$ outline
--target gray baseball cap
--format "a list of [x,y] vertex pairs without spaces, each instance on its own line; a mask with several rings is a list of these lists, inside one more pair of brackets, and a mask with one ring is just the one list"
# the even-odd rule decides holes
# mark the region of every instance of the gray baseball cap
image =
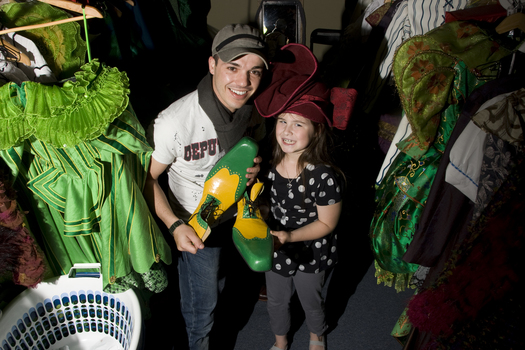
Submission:
[[268,65],[266,55],[266,45],[264,39],[258,30],[248,25],[242,24],[232,24],[224,27],[216,34],[212,44],[212,56],[218,55],[221,60],[225,62],[229,62],[241,56],[248,54],[254,54],[260,57],[268,70]]

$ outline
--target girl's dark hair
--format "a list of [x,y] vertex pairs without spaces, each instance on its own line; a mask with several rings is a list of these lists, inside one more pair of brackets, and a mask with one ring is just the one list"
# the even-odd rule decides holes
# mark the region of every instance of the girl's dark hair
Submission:
[[[309,145],[300,156],[297,165],[297,172],[301,171],[307,164],[311,164],[315,166],[322,164],[328,165],[334,169],[341,177],[344,183],[346,180],[344,174],[341,169],[334,164],[331,155],[334,145],[334,136],[331,128],[324,123],[319,123],[311,121],[314,127],[314,135]],[[285,154],[278,145],[276,138],[276,126],[275,124],[271,134],[273,144],[272,165],[277,166],[284,158]]]

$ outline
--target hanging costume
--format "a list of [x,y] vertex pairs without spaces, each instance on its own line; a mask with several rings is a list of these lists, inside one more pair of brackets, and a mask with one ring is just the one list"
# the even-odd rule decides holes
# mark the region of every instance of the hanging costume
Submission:
[[[20,194],[20,205],[30,211],[29,226],[37,239],[43,246],[51,268],[56,275],[67,273],[74,263],[101,262],[104,290],[111,292],[123,291],[133,286],[159,292],[167,286],[166,276],[159,262],[171,263],[171,253],[142,195],[152,149],[147,142],[142,128],[129,104],[129,84],[126,74],[93,60],[77,68],[73,78],[56,85],[46,85],[26,80],[20,85],[11,82],[0,87],[0,124],[3,131],[0,138],[0,155],[15,179],[15,185]],[[83,45],[68,45],[57,39],[53,54],[62,54],[63,62],[56,60],[63,75],[79,62],[74,59],[67,61],[71,57],[84,57],[77,52]],[[48,33],[59,33],[82,43],[77,22],[53,27]],[[49,5],[40,3],[30,9],[27,4],[8,4],[8,15],[19,14],[14,9],[47,14]],[[36,38],[46,41],[46,36],[40,37],[37,32]],[[1,20],[6,23],[5,12]],[[50,17],[43,16],[47,23]]]
[[24,214],[19,210],[16,198],[16,193],[10,185],[9,178],[0,167],[0,281],[8,272],[12,273],[12,279],[15,284],[31,287],[35,286],[43,279],[46,272],[46,263],[43,255],[27,227],[27,222]]
[[415,228],[421,215],[441,157],[467,96],[484,83],[473,73],[482,64],[496,61],[510,54],[509,50],[490,39],[480,28],[468,22],[457,21],[445,24],[422,36],[416,36],[406,41],[397,49],[393,70],[401,100],[413,133],[396,145],[401,151],[394,161],[376,192],[377,208],[371,226],[371,238],[376,261],[376,274],[380,276],[378,280],[391,285],[395,283],[397,289],[404,290],[418,266],[406,262],[401,259],[413,237]]
[[[65,23],[60,25],[34,29],[23,31],[23,36],[37,44],[38,49],[53,73],[59,79],[65,79],[69,78],[85,63],[85,59],[87,48],[86,42],[81,38],[79,23]],[[58,20],[65,19],[69,17],[67,13],[56,7],[37,2],[30,2],[26,3],[9,3],[2,6],[0,13],[0,22],[4,26],[11,28],[43,23]]]
[[26,54],[31,53],[30,65],[22,64],[8,60],[8,57],[5,56],[3,50],[0,50],[0,86],[8,82],[13,82],[20,86],[23,81],[31,81],[43,83],[55,83],[57,80],[44,58],[36,46],[34,42],[16,33],[9,33],[2,36],[2,41],[10,44],[19,50],[29,58]]
[[[394,56],[398,47],[404,42],[415,36],[422,35],[436,28],[442,23],[446,12],[460,9],[466,7],[468,0],[451,0],[447,1],[439,0],[399,0],[386,3],[382,0],[377,0],[385,7],[395,7],[383,36],[376,43],[377,47],[372,48],[374,56],[370,58],[371,68],[367,75],[365,87],[361,94],[364,97],[362,103],[364,112],[370,112],[379,99],[380,92],[387,83],[394,66]],[[363,22],[371,20],[368,18],[364,18]],[[368,6],[374,6],[373,2]]]
[[[377,189],[377,206],[371,227],[370,234],[375,257],[378,280],[402,290],[411,283],[417,283],[419,290],[393,331],[394,336],[405,336],[415,322],[405,349],[462,347],[468,344],[477,349],[476,344],[489,343],[506,333],[511,337],[500,342],[508,346],[517,337],[511,325],[520,318],[510,310],[517,306],[506,284],[500,294],[488,292],[505,271],[509,272],[511,284],[518,280],[513,277],[514,256],[520,248],[512,243],[521,228],[508,226],[509,233],[502,244],[494,246],[494,251],[484,252],[489,260],[499,255],[511,257],[505,261],[498,261],[492,266],[473,264],[477,269],[469,274],[467,265],[459,267],[464,261],[476,261],[481,255],[470,256],[481,240],[476,240],[470,219],[481,216],[491,201],[480,193],[491,187],[491,182],[503,184],[514,163],[508,161],[512,152],[499,140],[492,135],[486,137],[485,147],[488,167],[483,167],[478,181],[486,181],[487,186],[479,184],[480,191],[476,203],[472,203],[457,188],[443,187],[442,181],[448,164],[448,141],[454,142],[469,120],[458,118],[468,104],[471,96],[475,97],[486,82],[497,77],[488,70],[513,52],[494,40],[494,36],[471,22],[455,21],[441,26],[423,35],[404,41],[396,51],[392,69],[409,128],[399,130],[400,134],[410,130],[411,134],[397,142],[398,155],[387,160],[387,171]],[[497,323],[504,314],[512,321],[502,323],[492,332],[489,325]],[[457,299],[464,299],[472,308],[454,304]],[[454,158],[456,165],[465,169],[461,161],[464,156]],[[485,222],[478,220],[476,230],[484,228]],[[493,167],[495,171],[490,175],[482,170]],[[457,265],[458,277],[450,277]],[[487,273],[496,276],[482,281]],[[434,285],[439,275],[441,287]],[[431,291],[423,293],[430,285]],[[480,311],[479,318],[473,315]]]
[[[420,286],[420,291],[409,304],[407,312],[414,327],[406,349],[424,348],[429,344],[436,343],[445,349],[454,344],[467,342],[474,349],[486,347],[488,342],[495,348],[512,348],[520,340],[515,326],[520,323],[520,299],[513,294],[512,287],[518,292],[517,284],[523,276],[518,266],[522,247],[523,225],[519,219],[523,214],[523,206],[517,202],[523,187],[523,156],[522,145],[516,148],[509,143],[513,138],[500,139],[495,134],[497,129],[492,129],[483,145],[483,163],[480,168],[478,195],[475,202],[470,201],[456,186],[444,180],[449,162],[448,156],[455,145],[448,146],[436,179],[437,183],[432,188],[427,207],[413,241],[403,259],[431,266]],[[478,120],[489,113],[504,124],[512,125],[512,121],[520,118],[516,112],[495,115],[490,111],[503,110],[498,106],[512,104],[523,112],[523,98],[516,100],[522,90],[524,78],[508,76],[489,82],[473,93],[466,104],[454,133],[456,139],[465,132],[468,120]],[[495,95],[505,98],[476,113],[481,104]],[[449,201],[466,209],[448,213],[440,208],[445,208]],[[450,228],[434,224],[449,221]],[[517,91],[509,96],[508,91]],[[485,334],[481,338],[475,334]]]

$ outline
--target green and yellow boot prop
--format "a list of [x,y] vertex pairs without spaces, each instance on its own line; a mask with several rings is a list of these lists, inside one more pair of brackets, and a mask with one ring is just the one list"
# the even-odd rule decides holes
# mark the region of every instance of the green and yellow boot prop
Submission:
[[199,204],[196,210],[192,215],[188,223],[195,231],[203,242],[211,232],[210,226],[232,205],[240,199],[245,191],[248,180],[246,177],[246,169],[253,166],[253,160],[257,156],[258,146],[254,139],[247,137],[243,137],[224,157],[219,160],[209,173],[204,184],[203,195]]
[[270,270],[272,266],[273,244],[273,240],[269,228],[262,217],[259,209],[254,203],[256,199],[263,190],[263,182],[258,182],[252,185],[250,196],[245,192],[243,197],[238,202],[238,211],[236,221],[233,228],[233,240],[236,247],[241,255],[252,270],[258,272],[262,272]]

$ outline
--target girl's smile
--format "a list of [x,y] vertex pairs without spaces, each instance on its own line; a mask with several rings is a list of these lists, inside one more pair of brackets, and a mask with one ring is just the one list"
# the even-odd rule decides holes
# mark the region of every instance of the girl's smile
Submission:
[[276,127],[276,139],[283,152],[288,155],[295,154],[300,155],[309,145],[314,134],[314,127],[311,121],[308,119],[299,115],[290,113],[283,113],[278,116]]

